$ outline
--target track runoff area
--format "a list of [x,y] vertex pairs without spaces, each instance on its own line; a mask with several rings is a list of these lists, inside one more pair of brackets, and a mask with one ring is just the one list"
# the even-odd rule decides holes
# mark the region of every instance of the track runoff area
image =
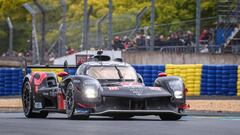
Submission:
[[1,135],[33,135],[31,134],[40,135],[44,134],[59,135],[73,135],[77,134],[88,135],[97,135],[101,134],[108,135],[121,135],[125,134],[130,135],[134,135],[136,134],[141,135],[154,134],[152,135],[167,134],[174,134],[184,135],[188,134],[201,135],[211,135],[215,134],[220,135],[239,135],[240,129],[240,116],[231,117],[229,116],[220,117],[212,116],[184,116],[181,120],[177,121],[161,121],[158,117],[154,116],[138,117],[134,117],[129,120],[114,120],[108,117],[99,117],[93,116],[88,120],[67,120],[66,115],[58,114],[51,114],[45,119],[26,119],[23,113],[0,113],[0,131]]

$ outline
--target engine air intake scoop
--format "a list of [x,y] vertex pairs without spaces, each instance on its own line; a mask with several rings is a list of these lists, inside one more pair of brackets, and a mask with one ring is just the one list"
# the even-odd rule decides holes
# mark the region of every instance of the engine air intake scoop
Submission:
[[99,61],[110,61],[111,60],[110,56],[104,55],[97,55],[93,57],[94,60]]

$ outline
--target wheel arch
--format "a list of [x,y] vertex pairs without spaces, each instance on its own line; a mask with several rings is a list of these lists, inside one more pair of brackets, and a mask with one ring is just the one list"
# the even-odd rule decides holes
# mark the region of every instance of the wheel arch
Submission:
[[[30,83],[31,77],[31,76],[32,75],[28,74],[24,77],[22,85],[22,93],[23,91],[24,85],[28,80]],[[30,84],[31,86],[31,83]]]
[[[182,80],[183,79],[177,76],[168,76],[166,77],[159,77],[155,80],[154,85],[156,87],[161,87],[168,91],[172,94],[172,102],[176,103],[179,106],[181,106],[185,104],[186,102],[186,87],[183,80]],[[171,81],[173,81],[174,80],[181,80],[183,82],[183,97],[180,99],[176,99],[174,96],[174,90],[171,89],[168,83]]]
[[62,89],[64,94],[66,94],[67,87],[68,83],[72,81],[72,78],[70,77],[68,78],[67,78],[62,82],[60,83],[65,84],[61,86]]

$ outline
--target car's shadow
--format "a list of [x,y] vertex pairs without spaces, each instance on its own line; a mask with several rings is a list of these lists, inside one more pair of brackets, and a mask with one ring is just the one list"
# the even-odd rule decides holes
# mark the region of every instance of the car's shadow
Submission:
[[[90,121],[88,122],[95,121],[163,121],[165,120],[160,120],[162,119],[156,117],[146,118],[142,117],[144,118],[136,117],[135,119],[135,117],[128,119],[114,119],[110,117],[97,117],[93,116],[95,117],[91,117],[88,119],[74,119],[74,120],[66,118],[67,117],[49,117],[44,119],[40,118],[30,118],[30,120],[59,120],[64,121],[62,120],[71,121]],[[24,117],[24,116],[22,117],[16,117],[18,118],[14,117],[16,118],[12,117],[8,119],[29,119]],[[176,120],[179,121],[188,121],[185,119],[179,119],[181,120]]]
[[[88,119],[76,119],[72,120],[67,118],[65,114],[52,113],[46,118],[26,118],[22,112],[20,113],[5,113],[6,115],[6,117],[1,117],[0,119],[16,119],[37,120],[58,120],[75,121],[163,121],[165,120],[161,120],[158,116],[150,115],[152,116],[136,116],[132,118],[126,119],[115,119],[111,117],[105,116],[90,116],[90,118]],[[182,119],[176,121],[188,121],[189,119],[189,117],[188,116],[186,120],[186,116],[183,116]]]

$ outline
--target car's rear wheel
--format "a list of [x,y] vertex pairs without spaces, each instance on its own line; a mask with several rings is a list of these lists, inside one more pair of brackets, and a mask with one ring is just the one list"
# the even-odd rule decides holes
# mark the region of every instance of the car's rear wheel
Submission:
[[32,95],[31,86],[29,81],[26,81],[23,86],[22,97],[23,108],[24,114],[27,118],[46,118],[48,116],[48,112],[46,111],[42,111],[39,113],[33,113],[33,100]]
[[163,114],[159,116],[161,119],[161,120],[170,121],[180,120],[182,116],[180,115],[167,114]]
[[66,113],[68,118],[71,119],[88,119],[89,117],[89,115],[77,115],[73,114],[75,113],[75,106],[74,91],[74,86],[72,82],[69,82],[67,86],[66,97]]

